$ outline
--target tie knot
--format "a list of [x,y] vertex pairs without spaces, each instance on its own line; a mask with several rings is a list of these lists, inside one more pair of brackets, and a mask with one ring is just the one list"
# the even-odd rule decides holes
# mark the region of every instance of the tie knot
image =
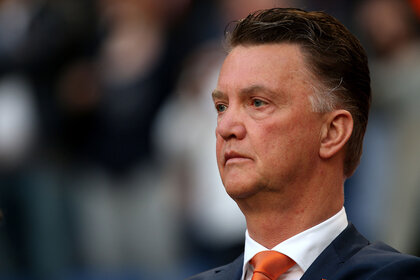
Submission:
[[[250,260],[250,264],[254,265],[254,272],[252,280],[259,279],[265,279],[276,280],[279,276],[285,272],[295,264],[295,262],[287,256],[283,254],[276,251],[263,251],[258,253]],[[259,277],[262,273],[266,278]]]

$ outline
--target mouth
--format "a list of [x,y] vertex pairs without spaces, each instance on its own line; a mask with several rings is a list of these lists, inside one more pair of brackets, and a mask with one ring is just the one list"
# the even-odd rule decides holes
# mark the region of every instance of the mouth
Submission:
[[238,163],[243,161],[250,160],[250,158],[246,156],[241,154],[234,151],[229,151],[224,154],[224,163],[225,165],[233,163]]

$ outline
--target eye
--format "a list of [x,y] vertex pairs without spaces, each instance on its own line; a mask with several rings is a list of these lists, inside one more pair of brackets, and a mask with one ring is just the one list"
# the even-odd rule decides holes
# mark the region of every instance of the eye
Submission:
[[252,104],[254,105],[252,106],[259,107],[260,107],[267,104],[266,102],[259,99],[253,99]]
[[226,111],[227,107],[225,104],[216,104],[215,106],[218,113]]

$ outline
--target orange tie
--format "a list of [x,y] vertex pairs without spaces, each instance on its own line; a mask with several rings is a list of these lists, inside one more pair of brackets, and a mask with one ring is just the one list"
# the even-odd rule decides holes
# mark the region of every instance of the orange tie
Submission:
[[253,265],[254,269],[252,280],[275,280],[282,274],[291,268],[295,263],[294,261],[287,256],[276,251],[263,251],[258,253],[250,260],[250,264]]

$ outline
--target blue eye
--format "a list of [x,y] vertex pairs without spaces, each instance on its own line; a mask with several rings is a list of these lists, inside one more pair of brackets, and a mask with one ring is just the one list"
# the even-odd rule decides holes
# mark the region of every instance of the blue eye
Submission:
[[216,104],[216,107],[215,105],[217,112],[222,112],[226,111],[227,107],[226,105],[222,104]]
[[267,103],[263,101],[258,99],[254,99],[253,102],[253,106],[258,107],[260,107],[266,104]]

